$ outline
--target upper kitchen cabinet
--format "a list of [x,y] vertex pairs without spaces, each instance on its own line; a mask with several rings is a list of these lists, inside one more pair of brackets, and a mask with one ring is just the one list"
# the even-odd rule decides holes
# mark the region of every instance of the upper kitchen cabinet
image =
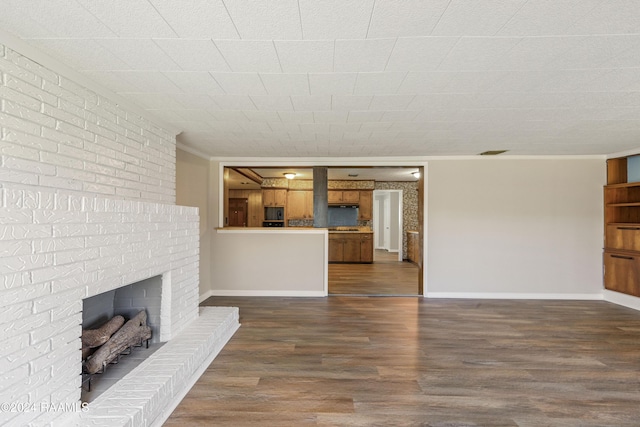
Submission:
[[360,193],[359,191],[347,190],[343,191],[337,190],[328,190],[328,204],[335,204],[350,203],[355,204],[359,203]]
[[359,191],[359,201],[358,220],[372,220],[373,200],[373,192],[369,190],[367,191]]
[[262,194],[263,206],[268,207],[282,207],[286,206],[287,194],[287,189],[263,189]]
[[313,219],[313,201],[314,203],[313,191],[303,190],[289,190],[287,196],[287,219]]

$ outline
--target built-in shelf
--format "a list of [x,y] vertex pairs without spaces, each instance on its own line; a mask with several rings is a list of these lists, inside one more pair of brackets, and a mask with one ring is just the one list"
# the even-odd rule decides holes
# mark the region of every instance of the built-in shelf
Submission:
[[[629,172],[637,172],[637,162],[632,162],[629,166],[628,157],[614,158],[607,161],[607,184],[604,188],[604,205],[605,233],[603,258],[604,262],[604,285],[606,289],[640,297],[640,182],[629,182]],[[638,174],[631,174],[633,179]]]

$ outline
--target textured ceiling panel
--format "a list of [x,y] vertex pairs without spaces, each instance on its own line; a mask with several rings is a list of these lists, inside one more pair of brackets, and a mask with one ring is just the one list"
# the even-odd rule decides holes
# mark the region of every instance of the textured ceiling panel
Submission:
[[302,30],[297,0],[255,0],[253,1],[228,1],[224,3],[242,39],[248,40],[257,39],[276,39],[285,40],[302,38]]
[[187,71],[230,71],[229,67],[217,48],[211,40],[195,40],[173,39],[154,39],[155,43],[170,57],[172,61],[179,65],[182,70]]
[[[119,37],[124,38],[150,38],[177,37],[176,33],[152,5],[146,1],[112,0],[108,1],[76,0],[86,10]],[[73,31],[92,34],[94,30],[90,28],[74,28]],[[61,2],[60,10],[66,12],[60,17],[66,19],[67,4],[74,2]]]
[[[181,130],[180,143],[212,156],[387,156],[469,155],[496,148],[509,149],[508,155],[547,154],[606,154],[640,147],[640,2],[632,0],[196,0],[185,2],[172,0],[2,0],[0,27],[31,44]],[[16,87],[16,79],[7,79],[7,86]]]
[[178,36],[179,38],[190,39],[236,39],[240,38],[235,26],[222,0],[189,0],[188,8],[183,2],[172,0],[151,0],[149,1]]
[[366,39],[374,3],[374,0],[299,0],[300,14],[304,39],[314,40],[331,39]]
[[434,0],[430,1],[418,0],[378,0],[375,3],[367,36],[371,38],[398,37],[421,36],[429,36],[449,4],[451,0]]

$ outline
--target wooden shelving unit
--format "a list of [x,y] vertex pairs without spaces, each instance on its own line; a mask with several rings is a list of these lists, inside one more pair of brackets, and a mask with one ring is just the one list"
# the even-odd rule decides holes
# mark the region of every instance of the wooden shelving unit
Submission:
[[606,289],[640,297],[640,182],[627,182],[627,157],[623,157],[607,160],[607,184],[604,188],[604,208],[605,230],[604,253],[604,284]]

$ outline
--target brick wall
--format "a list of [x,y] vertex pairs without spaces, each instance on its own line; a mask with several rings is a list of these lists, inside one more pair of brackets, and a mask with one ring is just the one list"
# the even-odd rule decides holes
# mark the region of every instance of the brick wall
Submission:
[[[163,289],[170,289],[168,302],[163,301],[161,340],[172,338],[198,316],[198,284],[199,230],[197,209],[175,206],[175,139],[171,134],[92,91],[82,87],[10,49],[0,45],[0,133],[0,403],[56,404],[78,402],[80,398],[80,345],[82,298],[87,297],[156,275],[163,275]],[[58,411],[0,411],[0,425],[44,425],[64,415]]]
[[98,194],[111,198],[142,200],[175,204],[175,137],[137,114],[127,111],[108,99],[65,78],[0,44],[0,72],[2,76],[0,87],[0,125],[2,129],[0,152],[0,184],[11,183],[22,188],[52,188],[70,197],[87,193]]

